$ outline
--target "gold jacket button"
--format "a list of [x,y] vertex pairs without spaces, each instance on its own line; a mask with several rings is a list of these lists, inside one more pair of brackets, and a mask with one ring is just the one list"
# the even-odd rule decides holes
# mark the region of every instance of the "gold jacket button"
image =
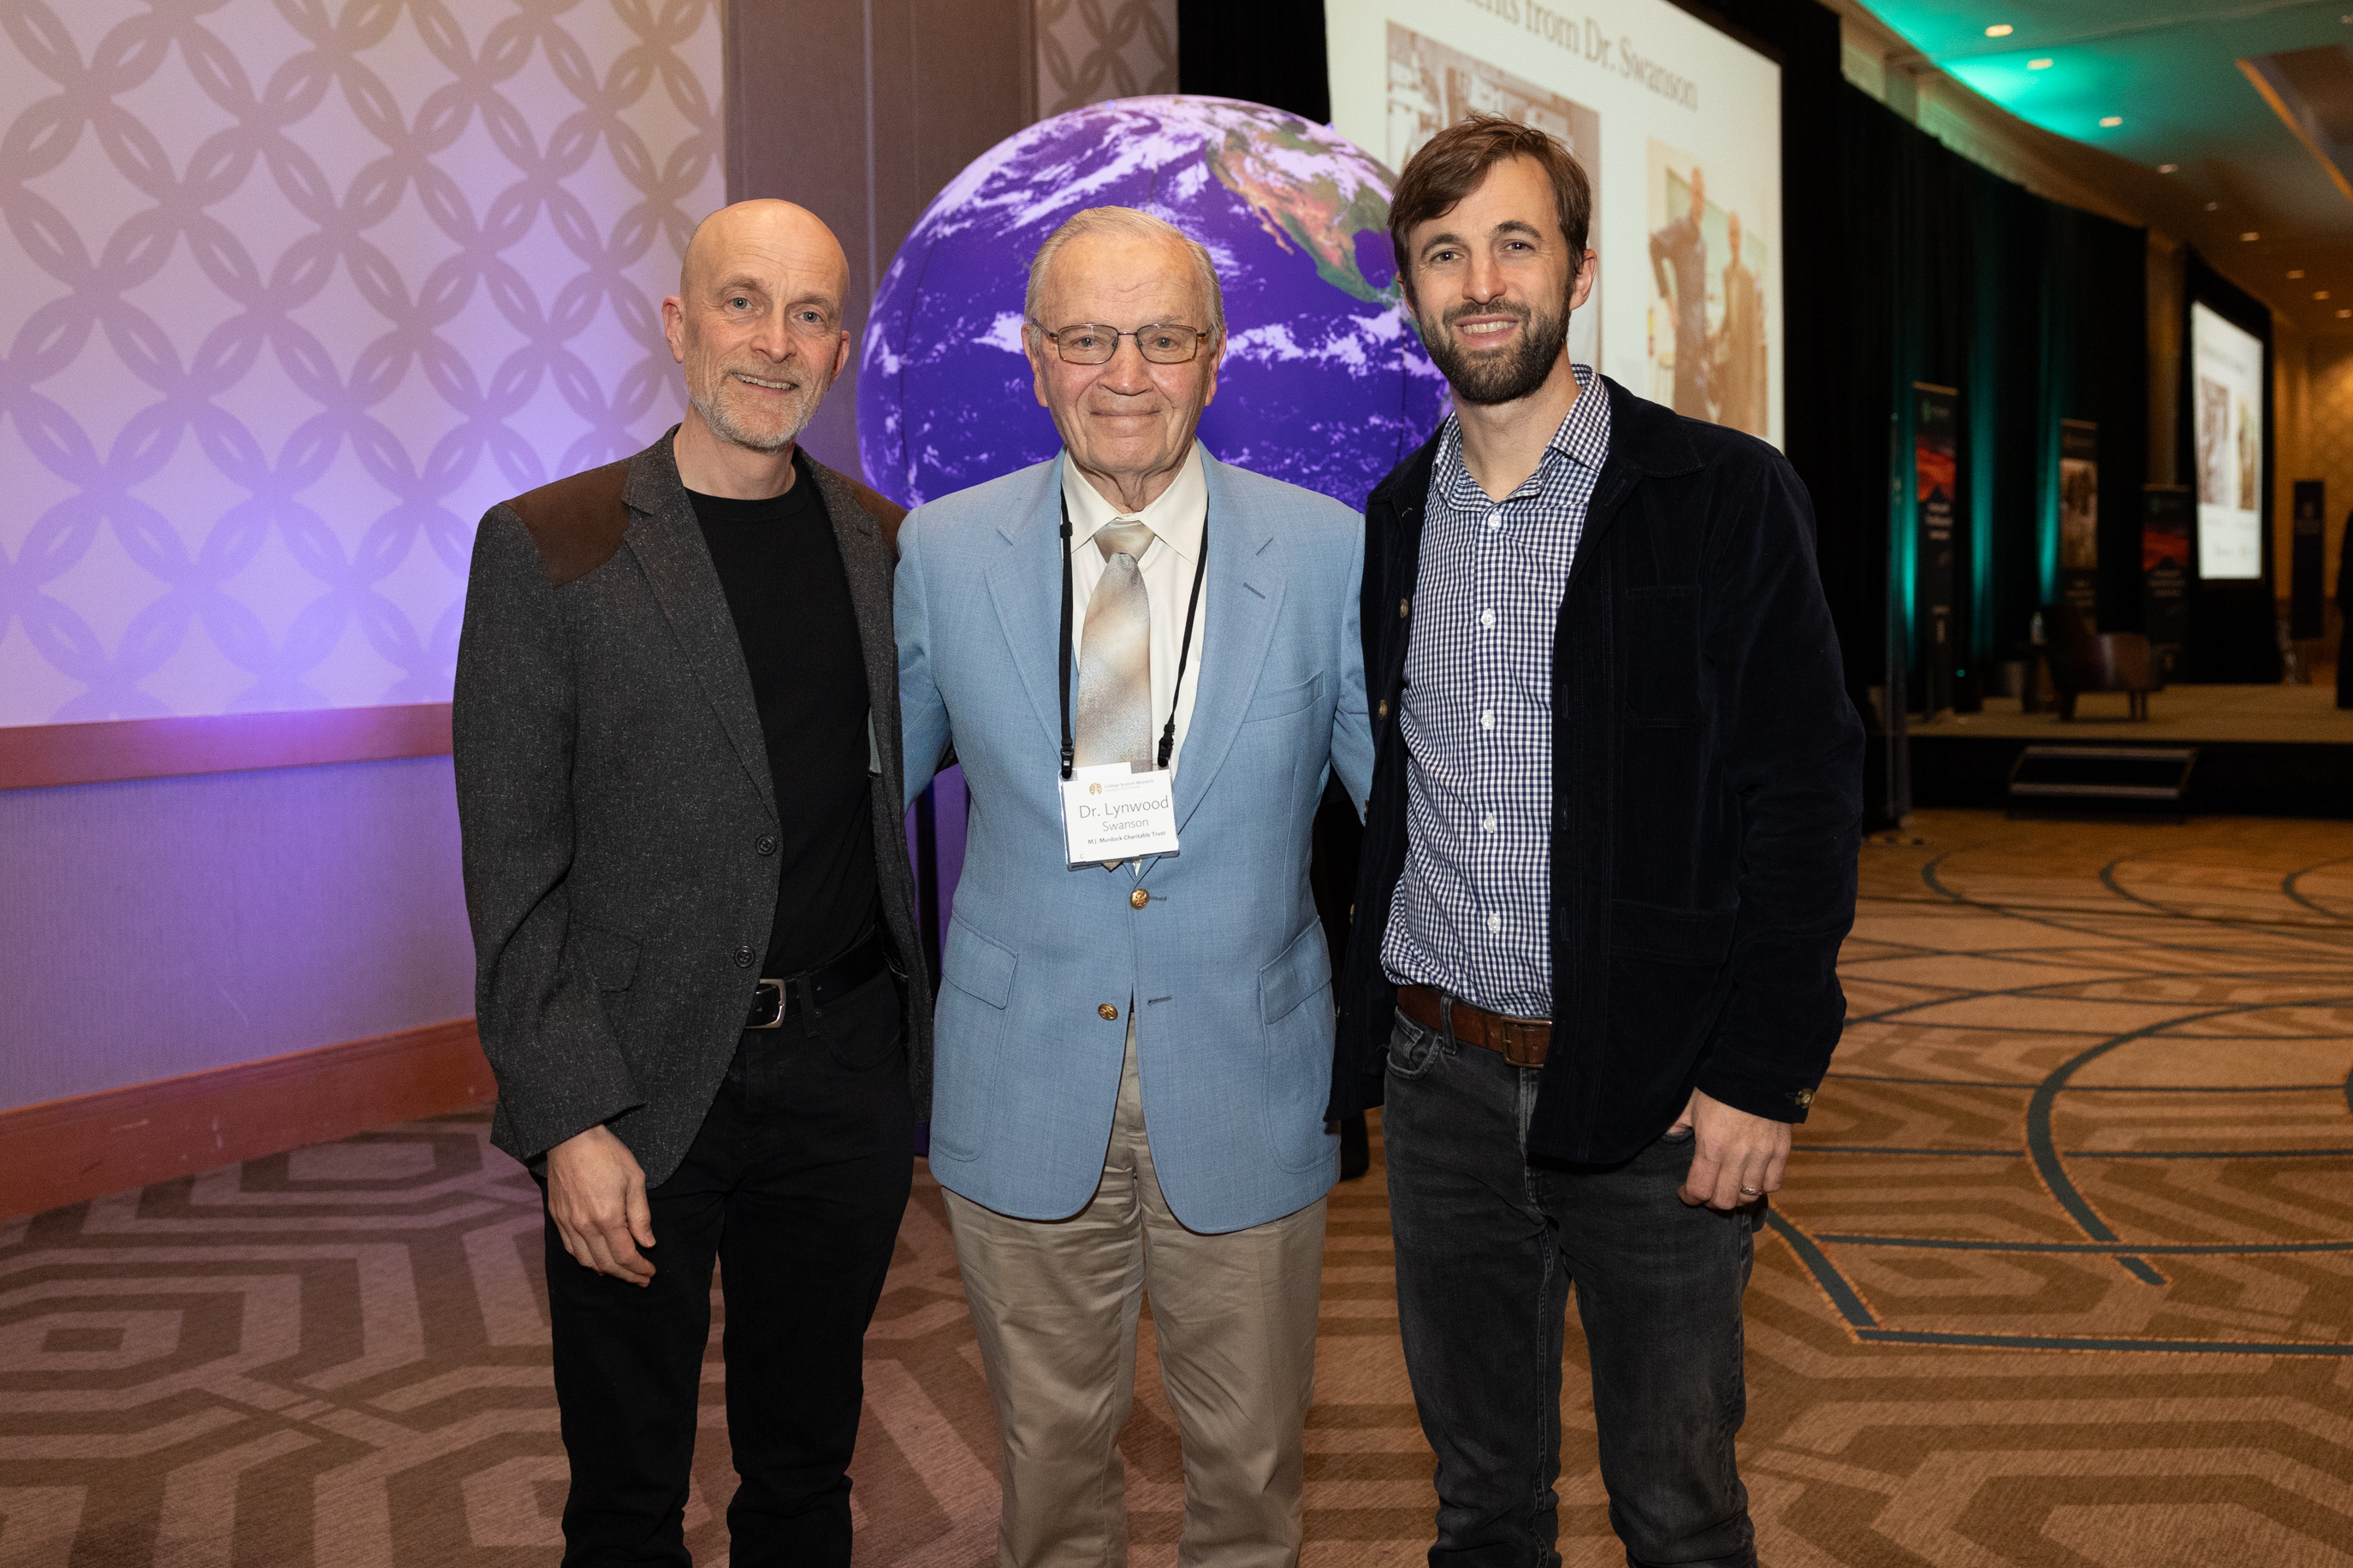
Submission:
[[1387,700],[1381,700],[1377,705],[1377,717],[1385,721],[1388,711],[1388,704]]
[[1408,617],[1409,611],[1409,599],[1401,597],[1399,602],[1398,612],[1400,619],[1404,619]]
[[1815,1097],[1813,1089],[1802,1089],[1795,1092],[1793,1098],[1797,1105],[1801,1109],[1810,1108]]
[[1119,1009],[1113,1005],[1107,1003],[1099,1005],[1097,1012],[1104,1021],[1116,1021],[1119,1016]]
[[1150,902],[1149,891],[1138,887],[1131,893],[1129,900],[1134,909],[1142,910]]

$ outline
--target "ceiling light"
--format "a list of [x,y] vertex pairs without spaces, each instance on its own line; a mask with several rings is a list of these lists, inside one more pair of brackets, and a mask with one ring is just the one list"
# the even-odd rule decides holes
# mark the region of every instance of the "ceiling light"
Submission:
[[2168,174],[2178,172],[2179,164],[2169,163],[2158,164],[2158,172],[2164,174]]
[[2204,210],[2211,212],[2219,211],[2220,202],[2211,201],[2205,204]]
[[2050,68],[2054,63],[2052,58],[2041,58],[2029,60],[2026,68],[2031,71],[2038,71]]
[[2339,308],[2335,314],[2340,319],[2353,317],[2353,309]]
[[2123,124],[2122,117],[2117,115],[2110,115],[2101,118],[2098,123],[2103,128],[2113,128]]
[[2284,276],[2290,279],[2300,279],[2306,277],[2306,270],[2300,268],[2287,271]]
[[2315,291],[2313,298],[2316,300],[2325,300],[2330,298],[2330,292],[2326,289]]
[[1989,26],[1985,29],[1985,36],[1990,37],[2003,37],[2010,35],[2014,29],[2012,25],[2006,23],[2000,23]]
[[2244,231],[2239,237],[2242,242],[2253,242],[2258,240],[2260,236],[2258,231]]

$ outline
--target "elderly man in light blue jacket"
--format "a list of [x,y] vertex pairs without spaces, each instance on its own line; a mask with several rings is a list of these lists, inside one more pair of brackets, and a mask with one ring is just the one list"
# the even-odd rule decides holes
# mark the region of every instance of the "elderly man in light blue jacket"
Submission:
[[1332,500],[1215,461],[1195,438],[1226,345],[1220,293],[1209,255],[1165,222],[1128,208],[1081,212],[1049,237],[1031,264],[1024,344],[1065,447],[1059,458],[917,509],[902,526],[896,616],[910,801],[952,746],[970,785],[971,818],[937,1005],[932,1169],[944,1186],[1005,1447],[999,1563],[1025,1568],[1125,1561],[1122,1468],[1113,1442],[1130,1406],[1138,1308],[1150,1293],[1165,1384],[1184,1446],[1187,1504],[1178,1561],[1246,1568],[1295,1563],[1301,1540],[1303,1419],[1310,1402],[1326,1192],[1335,1178],[1337,1139],[1324,1122],[1335,1018],[1327,951],[1308,884],[1310,823],[1332,770],[1362,809],[1372,754],[1358,635],[1361,520]]

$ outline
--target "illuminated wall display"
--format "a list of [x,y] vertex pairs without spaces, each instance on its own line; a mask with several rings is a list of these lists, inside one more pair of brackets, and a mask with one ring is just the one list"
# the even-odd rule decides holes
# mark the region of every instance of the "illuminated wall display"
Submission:
[[1571,320],[1570,352],[1643,396],[1780,444],[1784,436],[1779,66],[1665,0],[1599,0],[1573,15],[1526,0],[1367,0],[1325,8],[1334,127],[1396,170],[1438,130],[1476,109],[1540,125],[1567,143],[1596,185],[1590,245],[1600,253],[1600,273],[1591,301]]
[[2190,390],[2200,577],[2210,580],[2257,579],[2262,575],[2262,509],[2263,418],[2263,345],[2260,340],[2203,304],[2193,302],[2190,310]]

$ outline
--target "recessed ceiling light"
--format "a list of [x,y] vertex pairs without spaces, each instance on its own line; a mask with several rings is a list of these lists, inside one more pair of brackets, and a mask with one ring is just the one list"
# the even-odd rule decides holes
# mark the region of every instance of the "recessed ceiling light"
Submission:
[[2340,319],[2353,317],[2353,309],[2339,308],[2335,314]]
[[2306,270],[2300,268],[2287,271],[2284,276],[2290,279],[2300,279],[2306,277]]
[[2038,71],[2050,68],[2054,63],[2052,58],[2041,58],[2029,60],[2026,68],[2031,71]]
[[2109,115],[2100,119],[2098,122],[2102,128],[2113,128],[2123,124],[2122,117],[2117,115]]
[[2009,36],[2014,31],[2013,26],[2007,23],[2000,23],[1989,26],[1985,29],[1985,36],[1991,37],[2001,37]]
[[2179,164],[2169,163],[2158,164],[2158,172],[2164,174],[2168,174],[2178,172]]
[[2244,231],[2239,237],[2242,242],[2253,242],[2258,240],[2260,236],[2258,231]]
[[2326,289],[2315,291],[2313,298],[2316,300],[2325,300],[2330,298],[2330,292]]
[[2211,201],[2205,204],[2204,210],[2211,212],[2219,211],[2220,202]]

